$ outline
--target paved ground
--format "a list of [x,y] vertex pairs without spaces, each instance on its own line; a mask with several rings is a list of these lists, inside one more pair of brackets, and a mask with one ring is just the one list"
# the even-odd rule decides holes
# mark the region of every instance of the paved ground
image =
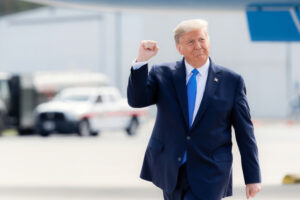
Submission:
[[[0,198],[7,200],[64,200],[68,199],[83,200],[125,200],[139,200],[143,199],[148,200],[158,200],[162,199],[161,192],[155,188],[149,187],[141,188],[143,187],[133,188],[135,187],[121,188],[116,187],[112,188],[88,187],[40,187],[36,187],[4,187],[0,188]],[[300,186],[265,186],[262,192],[254,199],[261,200],[300,200]],[[235,192],[234,197],[227,198],[225,199],[232,200],[239,200],[246,199],[242,188],[234,188]]]
[[[122,132],[104,132],[99,137],[89,138],[82,138],[75,136],[66,136],[54,135],[48,138],[43,138],[36,136],[19,137],[11,136],[3,136],[0,140],[0,199],[9,200],[46,200],[50,199],[63,200],[69,199],[82,200],[96,199],[113,200],[135,200],[139,199],[152,200],[162,199],[161,192],[149,183],[138,178],[143,156],[153,123],[151,121],[141,127],[138,135],[134,137],[128,137]],[[284,122],[256,122],[256,135],[258,143],[263,176],[264,189],[255,199],[268,200],[293,200],[300,199],[300,185],[281,186],[281,181],[286,173],[300,173],[300,124],[288,125]],[[230,200],[245,199],[242,173],[238,151],[234,143],[234,162],[233,166],[234,180],[234,197],[226,198]]]

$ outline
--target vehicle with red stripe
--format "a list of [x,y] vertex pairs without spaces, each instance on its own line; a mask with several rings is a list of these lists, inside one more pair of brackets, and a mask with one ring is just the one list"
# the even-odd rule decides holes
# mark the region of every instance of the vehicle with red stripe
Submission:
[[147,114],[147,109],[141,109],[131,108],[128,104],[126,99],[121,97],[120,92],[115,87],[103,86],[101,87],[77,87],[65,88],[55,96],[53,100],[39,105],[36,109],[35,112],[36,129],[39,134],[43,136],[48,136],[52,133],[76,133],[81,136],[96,136],[100,131],[109,130],[125,130],[128,135],[135,135],[139,126],[140,122],[144,120]]

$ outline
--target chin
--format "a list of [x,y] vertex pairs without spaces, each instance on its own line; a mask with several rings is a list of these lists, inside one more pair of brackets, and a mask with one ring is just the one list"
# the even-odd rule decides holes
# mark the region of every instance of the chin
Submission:
[[206,61],[208,57],[203,55],[204,56],[199,56],[194,60],[197,60],[199,62],[205,62]]

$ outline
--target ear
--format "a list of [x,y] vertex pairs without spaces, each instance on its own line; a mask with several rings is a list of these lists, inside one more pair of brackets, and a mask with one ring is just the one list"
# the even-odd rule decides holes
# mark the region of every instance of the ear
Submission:
[[177,52],[178,50],[179,54],[183,55],[182,48],[181,44],[176,44]]

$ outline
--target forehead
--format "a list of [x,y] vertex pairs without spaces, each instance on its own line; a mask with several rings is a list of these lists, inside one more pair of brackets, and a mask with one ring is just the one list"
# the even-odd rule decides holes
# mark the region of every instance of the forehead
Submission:
[[207,32],[205,30],[201,29],[195,29],[197,30],[192,30],[183,34],[182,34],[181,38],[183,39],[187,39],[196,38],[205,37],[207,36]]

